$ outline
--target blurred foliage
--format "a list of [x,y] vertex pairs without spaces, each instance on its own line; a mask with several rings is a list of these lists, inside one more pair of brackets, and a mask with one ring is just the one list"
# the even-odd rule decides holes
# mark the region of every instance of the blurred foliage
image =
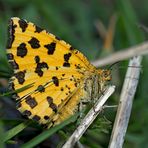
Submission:
[[[6,79],[12,75],[12,71],[9,66],[6,57],[5,50],[7,39],[7,27],[8,21],[11,17],[16,16],[32,22],[65,40],[67,42],[83,52],[90,60],[94,60],[102,55],[106,55],[106,49],[103,49],[104,41],[96,29],[95,22],[99,20],[103,23],[105,28],[108,29],[110,19],[112,15],[117,14],[117,20],[115,28],[115,35],[113,39],[112,49],[108,49],[109,53],[129,47],[145,40],[147,33],[143,32],[139,27],[140,24],[147,25],[148,4],[148,0],[141,0],[140,2],[137,0],[103,0],[105,1],[97,0],[77,0],[73,1],[65,0],[60,1],[56,0],[0,0],[0,67],[0,77]],[[29,147],[29,144],[35,144],[32,146],[38,145],[38,147],[60,147],[73,131],[75,127],[73,123],[57,132],[49,130],[50,134],[35,123],[29,124],[27,128],[24,131],[24,125],[18,120],[23,119],[20,114],[16,110],[14,101],[10,98],[2,97],[0,103],[0,110],[1,114],[0,123],[0,147],[4,147],[2,140],[3,135],[6,140],[10,140],[5,143],[8,147],[19,147],[22,145]],[[147,96],[148,80],[147,76],[148,72],[147,66],[148,62],[147,58],[143,58],[142,71],[133,106],[132,113],[124,145],[125,148],[130,148],[131,146],[135,148],[144,148],[148,147],[148,100]],[[113,122],[114,120],[116,109],[105,109],[102,117],[98,118],[81,139],[81,143],[92,148],[107,147],[108,145],[111,129],[111,125],[108,120]],[[113,82],[111,83],[117,84],[116,94],[112,98],[109,103],[112,104],[117,104],[125,75],[127,65],[128,61],[124,61],[119,64],[125,67],[125,69],[120,69],[113,72]],[[0,80],[2,86],[0,89],[2,93],[5,85]],[[66,125],[60,125],[59,129]],[[106,119],[104,121],[104,115]],[[15,130],[15,132],[11,131]]]

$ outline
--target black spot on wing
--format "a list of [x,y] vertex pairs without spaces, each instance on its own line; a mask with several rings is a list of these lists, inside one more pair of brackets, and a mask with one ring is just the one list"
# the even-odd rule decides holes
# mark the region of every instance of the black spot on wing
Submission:
[[66,74],[62,74],[63,78],[65,75]]
[[80,52],[77,50],[73,53],[78,54]]
[[14,21],[12,20],[9,21],[8,30],[8,37],[7,44],[6,48],[9,49],[12,47],[12,44],[15,38],[15,34],[14,36],[15,32],[15,28],[18,26],[12,22]]
[[55,36],[56,39],[60,41],[61,39],[57,36]]
[[[42,122],[41,126],[45,129],[47,129],[49,125],[47,122],[47,124],[43,124]],[[51,126],[50,125],[50,127],[51,127]]]
[[57,77],[55,75],[54,77],[53,75],[52,80],[55,85],[55,86],[59,86],[59,81]]
[[35,56],[35,59],[34,59],[36,63],[39,63],[40,61],[40,57],[39,56]]
[[44,118],[45,120],[49,120],[50,119],[49,116],[45,115]]
[[20,98],[17,93],[13,92],[15,93],[12,93],[12,99],[19,100]]
[[48,69],[49,68],[47,63],[45,62],[40,62],[42,63],[37,63],[37,66],[35,70],[35,74],[36,72],[40,77],[43,76],[43,70],[41,70],[45,68]]
[[36,102],[35,98],[34,98],[29,95],[30,96],[26,97],[26,101],[25,101],[32,109],[37,106],[38,103]]
[[31,115],[31,112],[29,110],[25,110],[22,114],[25,116],[27,116],[27,117]]
[[76,88],[78,86],[79,85],[75,82],[74,84]]
[[35,26],[35,32],[38,33],[42,32],[43,30],[43,29],[37,26]]
[[50,55],[52,55],[54,52],[56,47],[56,43],[54,42],[53,42],[52,43],[44,45],[44,47],[48,49],[47,53]]
[[36,121],[39,121],[41,119],[40,116],[36,115],[32,118],[32,119]]
[[23,84],[25,81],[25,75],[26,71],[20,71],[14,74],[14,75],[18,81],[19,84]]
[[22,106],[21,102],[17,102],[16,107],[18,109]]
[[20,27],[22,30],[22,32],[25,32],[27,27],[28,27],[28,24],[25,20],[21,19],[18,21]]
[[65,85],[66,89],[67,87],[69,91],[70,89],[71,88],[67,85]]
[[[12,95],[12,99],[19,100],[20,98],[16,92],[13,90],[15,90],[15,86],[14,82],[12,82],[8,84],[8,90],[13,92]],[[18,102],[17,101],[17,103],[18,103]]]
[[11,61],[9,61],[9,65],[10,64],[12,68],[16,70],[17,69],[19,69],[19,65],[17,64],[15,60]]
[[66,62],[64,62],[63,65],[65,67],[70,67],[70,63]]
[[36,73],[39,75],[37,76],[41,76],[39,77],[43,76],[43,71],[37,67],[35,70],[35,74]]
[[68,54],[64,54],[64,60],[65,62],[63,64],[64,67],[70,67],[69,58],[70,60],[71,54],[72,53],[66,53]]
[[37,89],[39,92],[45,92],[45,87],[43,85],[39,85]]
[[61,87],[61,91],[64,91],[63,87]]
[[53,103],[53,98],[49,96],[47,96],[47,100],[50,106],[51,103]]
[[27,51],[26,44],[25,43],[21,43],[17,48],[17,56],[19,56],[23,58],[23,57],[27,55]]
[[57,108],[56,104],[53,103],[53,98],[49,96],[48,95],[47,99],[49,106],[54,112],[57,112]]
[[80,64],[75,64],[76,69],[81,69],[81,68]]
[[12,53],[7,53],[7,59],[9,60],[13,60],[14,58],[14,57]]
[[66,53],[68,54],[64,54],[64,58],[65,62],[68,62],[71,56],[71,53]]
[[9,82],[8,89],[9,90],[13,90],[11,91],[15,90],[14,83],[15,82],[11,82],[10,84]]
[[57,112],[57,108],[56,104],[52,103],[51,102],[50,107],[56,114]]
[[31,47],[34,49],[36,49],[40,47],[39,40],[34,37],[32,37],[30,41],[27,42],[31,45]]
[[70,49],[71,51],[75,49],[71,46],[69,49]]

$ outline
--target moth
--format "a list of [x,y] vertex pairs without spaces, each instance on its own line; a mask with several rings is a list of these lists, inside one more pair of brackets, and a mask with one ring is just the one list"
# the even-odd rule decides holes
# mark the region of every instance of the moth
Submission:
[[[37,26],[32,23],[22,19],[15,17],[10,19],[8,27],[8,33],[7,54],[8,60],[14,71],[14,75],[10,78],[11,89],[16,92],[15,94],[15,98],[17,102],[17,108],[21,113],[29,118],[34,120],[41,124],[46,125],[49,129],[49,127],[54,126],[60,123],[75,113],[83,108],[83,103],[91,102],[95,100],[100,93],[105,88],[106,82],[111,80],[111,75],[110,70],[98,69],[92,65],[82,53],[58,37]],[[16,90],[29,86],[28,88],[21,91]]]

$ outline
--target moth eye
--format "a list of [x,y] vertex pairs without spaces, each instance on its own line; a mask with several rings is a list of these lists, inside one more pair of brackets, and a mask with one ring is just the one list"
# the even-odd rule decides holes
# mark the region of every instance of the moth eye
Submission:
[[106,72],[104,74],[105,79],[106,78],[110,75]]
[[103,75],[103,76],[106,81],[109,80],[107,81],[111,80],[111,78],[110,71],[105,71]]

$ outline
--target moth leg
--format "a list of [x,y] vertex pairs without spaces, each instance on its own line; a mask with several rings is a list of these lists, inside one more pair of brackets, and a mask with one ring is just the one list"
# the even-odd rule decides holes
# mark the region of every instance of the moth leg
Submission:
[[81,100],[79,104],[78,105],[78,110],[80,114],[79,113],[77,124],[79,124],[84,117],[86,113],[86,109],[87,105],[91,102],[87,100]]

